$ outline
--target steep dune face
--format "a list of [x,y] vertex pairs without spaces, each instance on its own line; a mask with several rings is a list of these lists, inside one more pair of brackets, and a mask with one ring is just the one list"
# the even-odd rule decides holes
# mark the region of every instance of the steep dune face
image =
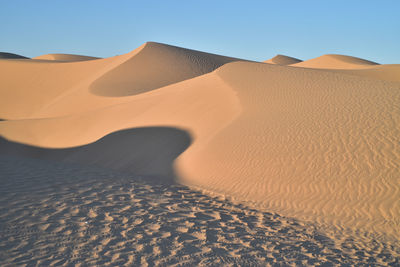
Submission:
[[298,63],[302,62],[302,60],[295,58],[283,55],[276,55],[276,56],[268,60],[264,61],[264,63],[274,64],[283,65],[289,65]]
[[63,61],[67,62],[84,61],[98,59],[100,58],[96,57],[86,56],[81,55],[67,54],[45,54],[47,55],[43,55],[32,58],[35,59],[46,60]]
[[[43,148],[71,149],[63,160],[96,163],[96,158],[102,166],[105,159],[101,155],[118,159],[111,167],[129,166],[130,162],[140,162],[140,152],[146,147],[123,146],[130,140],[128,135],[122,134],[108,140],[118,140],[118,149],[110,150],[100,142],[91,149],[89,144],[120,130],[148,127],[166,127],[174,129],[172,147],[177,148],[174,158],[188,146],[172,164],[170,156],[167,165],[173,164],[173,169],[161,168],[157,175],[165,171],[175,181],[210,192],[222,194],[250,205],[306,220],[312,220],[356,231],[360,229],[399,238],[400,196],[399,170],[400,166],[400,97],[399,82],[393,82],[399,66],[378,66],[365,63],[370,68],[361,70],[342,70],[343,64],[363,65],[341,59],[332,69],[318,70],[260,63],[240,62],[225,63],[235,59],[154,43],[148,43],[135,51],[119,57],[72,63],[42,63],[0,62],[0,68],[9,74],[22,73],[24,79],[16,81],[19,76],[1,78],[1,93],[9,100],[0,99],[0,117],[21,119],[0,122],[0,135],[9,140]],[[146,157],[143,166],[151,173],[151,157]],[[75,150],[75,146],[83,146],[83,150]],[[135,167],[126,169],[135,172]]]
[[327,54],[322,56],[305,61],[291,65],[291,66],[309,68],[333,69],[360,69],[372,67],[378,65],[377,63],[370,61],[354,57],[342,55],[331,54]]
[[95,94],[106,96],[125,96],[138,94],[152,90],[171,84],[198,76],[212,71],[226,63],[238,60],[233,58],[226,57],[182,48],[153,42],[148,42],[140,53],[128,60],[111,71],[98,78],[91,86],[91,91]]
[[0,59],[28,59],[28,57],[26,57],[16,54],[4,52],[0,52]]

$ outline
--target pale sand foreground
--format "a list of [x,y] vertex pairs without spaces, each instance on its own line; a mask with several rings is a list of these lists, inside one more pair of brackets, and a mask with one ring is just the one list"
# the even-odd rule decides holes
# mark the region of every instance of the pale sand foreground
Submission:
[[[399,264],[400,210],[400,65],[381,65],[357,58],[335,55],[326,55],[316,59],[285,66],[292,58],[279,56],[272,64],[251,62],[155,43],[147,43],[130,53],[112,58],[64,62],[34,59],[0,60],[0,119],[0,135],[9,140],[32,146],[25,146],[1,140],[0,153],[6,155],[2,169],[9,170],[3,179],[10,181],[9,196],[17,194],[20,178],[25,179],[38,168],[49,168],[45,184],[37,180],[38,189],[31,192],[45,198],[54,187],[43,188],[51,179],[67,184],[74,179],[92,181],[95,166],[126,173],[134,186],[150,188],[178,182],[212,196],[222,196],[231,202],[216,201],[234,208],[237,202],[258,210],[242,209],[244,218],[254,212],[260,218],[269,214],[291,230],[272,229],[270,224],[260,219],[256,231],[245,228],[249,243],[262,232],[268,236],[247,244],[233,226],[247,223],[245,218],[236,221],[219,216],[213,218],[223,238],[207,243],[198,235],[191,247],[200,253],[198,257],[191,253],[179,252],[185,245],[183,240],[176,248],[167,242],[168,251],[180,255],[190,255],[188,264],[222,264],[214,259],[245,265],[246,255],[252,255],[254,264],[276,261],[311,265],[324,262],[383,264]],[[162,255],[156,238],[142,240],[149,249],[133,257],[128,251],[140,247],[137,237],[119,238],[131,247],[120,244],[126,255],[100,245],[104,240],[100,230],[96,230],[99,237],[89,248],[101,246],[100,258],[89,257],[94,264],[114,260],[105,253],[123,255],[120,261],[143,260],[156,264],[169,264],[174,255]],[[67,209],[80,208],[84,202],[65,204],[69,194],[82,194],[77,190],[59,194],[54,202],[42,200],[28,202],[36,209],[26,209],[24,216],[32,217],[32,210],[42,210],[38,216],[46,213],[46,205],[60,205]],[[188,196],[210,206],[200,212],[219,213],[215,200],[185,188]],[[153,220],[150,214],[139,229],[127,222],[121,225],[133,232],[149,228],[157,221],[170,220],[167,212]],[[8,212],[2,224],[14,224],[16,219],[11,213],[24,207],[5,198],[3,206]],[[89,202],[96,202],[97,195],[120,178],[114,178],[93,190],[88,183],[85,190],[94,194]],[[93,168],[68,178],[64,174],[77,163]],[[92,214],[96,225],[106,217],[101,207],[96,210],[82,212],[82,217]],[[31,254],[36,237],[25,237],[12,230],[6,240],[14,238],[12,233],[29,243],[25,248]],[[28,158],[40,159],[27,171],[12,164],[28,164]],[[2,251],[19,253],[25,250],[16,242],[16,247],[6,245]],[[53,172],[49,161],[61,161],[62,173]],[[249,251],[232,253],[229,244],[248,247]],[[175,185],[162,186],[173,195],[184,187]],[[224,256],[224,249],[206,253],[212,242],[230,252]],[[136,218],[135,211],[124,215],[112,208],[116,217]],[[305,239],[321,249],[313,252],[308,251]],[[37,218],[32,229],[50,224]],[[45,258],[56,251],[51,246],[41,254]],[[204,223],[202,218],[194,217],[193,226]],[[183,205],[176,198],[168,200],[170,204]],[[30,260],[16,256],[8,262]],[[318,230],[321,239],[306,232]],[[143,176],[145,180],[136,185],[136,176]],[[64,221],[74,216],[68,213],[61,216]],[[22,217],[21,224],[27,227],[31,224]],[[163,234],[155,225],[152,233]],[[72,234],[83,234],[78,229],[70,230]],[[189,224],[187,232],[198,231]],[[208,224],[199,232],[212,229]],[[107,205],[115,205],[113,197]],[[184,263],[185,257],[174,263]],[[138,200],[145,203],[149,198]],[[279,246],[286,239],[286,245]]]

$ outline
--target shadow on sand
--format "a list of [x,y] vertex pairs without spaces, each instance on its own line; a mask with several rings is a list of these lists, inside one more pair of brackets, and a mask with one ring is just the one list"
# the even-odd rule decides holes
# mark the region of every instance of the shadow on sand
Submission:
[[149,127],[124,130],[112,133],[91,144],[72,148],[60,149],[49,149],[36,147],[8,141],[0,137],[0,154],[5,154],[30,158],[74,163],[99,167],[128,173],[138,176],[145,176],[150,179],[165,183],[170,183],[174,182],[173,162],[191,143],[191,137],[187,132],[178,129],[165,127]]

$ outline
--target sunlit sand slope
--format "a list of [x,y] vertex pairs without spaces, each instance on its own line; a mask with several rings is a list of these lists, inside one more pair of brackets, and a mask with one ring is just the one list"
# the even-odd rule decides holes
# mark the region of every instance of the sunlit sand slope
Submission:
[[291,66],[310,68],[336,69],[359,69],[368,68],[375,65],[379,65],[377,63],[363,59],[350,56],[341,55],[333,54],[328,54],[322,56],[291,65]]
[[84,61],[89,60],[100,59],[97,57],[85,56],[81,55],[67,54],[45,54],[47,55],[43,55],[32,58],[34,59],[49,60],[73,62],[74,61]]

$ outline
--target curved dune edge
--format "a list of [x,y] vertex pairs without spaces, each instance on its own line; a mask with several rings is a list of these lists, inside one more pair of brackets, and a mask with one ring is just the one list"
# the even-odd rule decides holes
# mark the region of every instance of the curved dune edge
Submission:
[[331,54],[327,54],[319,57],[308,60],[290,65],[296,67],[310,68],[333,69],[362,69],[372,67],[380,64],[374,62],[359,58],[350,56],[342,55]]
[[47,54],[39,56],[33,58],[31,59],[42,60],[46,60],[57,61],[68,62],[85,61],[90,60],[101,59],[98,57],[86,56],[82,55],[68,54],[54,53],[56,54]]
[[276,55],[276,56],[268,60],[262,61],[265,63],[273,64],[284,65],[290,65],[302,62],[302,60],[295,58],[283,55]]
[[[0,62],[0,71],[5,73],[0,90],[0,117],[7,119],[17,119],[40,118],[64,116],[75,114],[130,101],[138,93],[144,93],[174,83],[189,79],[212,71],[221,65],[238,59],[231,58],[152,42],[148,42],[131,52],[123,55],[110,58],[61,64],[50,61],[22,62]],[[141,75],[132,75],[132,71]],[[75,104],[71,110],[71,103]]]
[[[91,87],[96,80],[101,86],[101,78],[118,69],[121,77],[130,74],[120,67],[142,51],[146,44],[130,53],[112,58],[66,64],[9,62],[0,66],[5,70],[24,73],[25,77],[17,82],[15,77],[6,77],[2,83],[12,85],[3,95],[11,94],[1,107],[0,118],[33,118],[0,122],[0,135],[12,141],[48,148],[68,148],[92,143],[111,133],[125,129],[148,127],[168,127],[183,130],[192,136],[193,142],[175,162],[176,179],[181,183],[210,192],[223,195],[259,208],[271,210],[281,214],[346,229],[373,231],[379,235],[399,238],[400,186],[397,172],[400,168],[399,128],[400,116],[397,108],[400,98],[399,83],[367,79],[377,75],[383,79],[396,76],[397,66],[384,65],[362,70],[317,70],[247,62],[228,63],[213,72],[135,95],[115,98],[92,94]],[[54,89],[57,79],[48,79],[53,75],[65,82],[62,87]],[[31,87],[26,86],[25,81],[39,77]],[[120,159],[128,164],[131,158]],[[17,102],[24,93],[28,96]],[[98,150],[91,155],[98,156]],[[363,76],[358,77],[342,73]]]

